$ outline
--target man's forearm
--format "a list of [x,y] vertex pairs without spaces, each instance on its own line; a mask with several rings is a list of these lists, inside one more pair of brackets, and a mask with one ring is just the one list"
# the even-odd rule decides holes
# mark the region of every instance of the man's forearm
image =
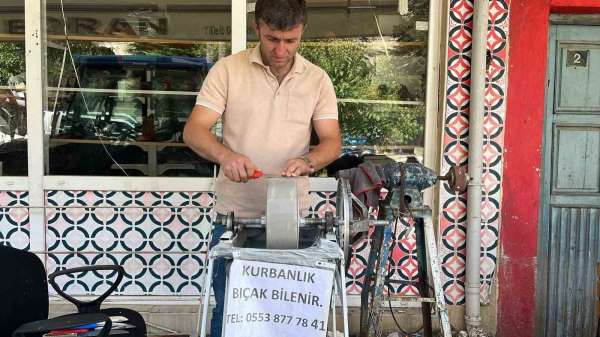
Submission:
[[216,137],[210,132],[202,131],[196,132],[196,134],[192,136],[184,131],[184,142],[196,153],[202,157],[216,163],[221,163],[223,157],[232,152],[231,150],[218,141]]
[[326,166],[338,158],[340,154],[341,150],[341,145],[339,139],[322,139],[319,144],[311,149],[305,156],[305,157],[309,159],[313,166],[315,171],[320,169]]

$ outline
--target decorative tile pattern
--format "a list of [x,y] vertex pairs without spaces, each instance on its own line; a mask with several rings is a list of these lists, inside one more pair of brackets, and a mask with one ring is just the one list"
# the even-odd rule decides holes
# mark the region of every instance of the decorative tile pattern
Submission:
[[[403,219],[394,225],[393,232],[392,246],[386,267],[388,277],[392,280],[402,282],[386,282],[385,292],[403,296],[414,296],[419,294],[415,284],[419,280],[418,273],[416,238],[412,221]],[[360,294],[363,288],[365,273],[368,262],[369,253],[371,248],[371,241],[373,232],[372,228],[367,235],[359,239],[352,245],[351,254],[348,267],[346,284],[348,294]]]
[[[48,208],[47,219],[48,272],[60,269],[106,263],[124,265],[126,274],[117,293],[123,295],[200,295],[206,264],[206,253],[214,200],[214,196],[211,192],[184,193],[156,192],[74,191],[49,191],[46,196]],[[56,280],[59,285],[71,294],[98,294],[109,285],[111,278],[104,273],[87,273],[80,275],[63,276]],[[335,211],[335,192],[312,192],[312,204],[308,214],[313,217],[323,217],[326,211]]]
[[[483,301],[488,302],[497,261],[501,187],[504,120],[506,109],[505,103],[508,23],[508,2],[504,0],[490,0],[487,44],[489,55],[486,82],[485,100],[483,157],[484,165],[483,180],[481,266],[481,292]],[[442,172],[446,172],[452,165],[466,165],[468,154],[468,121],[469,109],[471,40],[473,13],[473,0],[451,0],[449,8],[449,28],[447,72],[448,78],[444,135],[444,152],[442,164]],[[440,197],[442,206],[440,217],[441,244],[440,253],[442,262],[444,288],[447,302],[451,304],[464,304],[464,298],[466,211],[466,194],[455,194],[445,185]]]
[[[205,273],[205,253],[197,253],[116,253],[52,253],[48,255],[47,267],[50,272],[60,269],[103,264],[120,265],[125,268],[125,276],[120,285],[114,292],[118,295],[200,295]],[[115,275],[108,272],[87,272],[57,277],[56,281],[60,288],[71,295],[98,295],[108,288]]]
[[386,284],[388,292],[404,296],[415,296],[420,294],[415,284],[419,281],[417,255],[416,236],[412,219],[402,219],[402,221],[397,222],[394,229],[393,247],[388,262],[388,275],[390,280],[401,281],[403,283],[395,283],[393,282]]
[[[105,261],[111,264],[119,264],[125,267],[126,274],[118,293],[128,295],[194,295],[200,292],[205,265],[214,196],[208,192],[126,192],[104,191],[49,191],[46,196],[48,206],[46,216],[47,225],[48,271],[70,267],[99,264]],[[101,285],[95,283],[99,280],[90,273],[79,277],[62,277],[62,286],[72,294],[81,291],[85,294],[90,294],[106,285],[106,280],[101,280]]]
[[314,218],[321,218],[325,217],[325,213],[329,211],[335,214],[336,208],[335,197],[336,199],[336,192],[311,192],[311,205],[309,209],[309,217]]
[[30,234],[28,200],[28,191],[0,191],[0,245],[6,245],[21,249],[30,250]]
[[[48,272],[59,269],[102,264],[117,264],[125,267],[126,275],[116,293],[122,295],[198,295],[201,290],[206,264],[206,253],[214,195],[208,192],[195,193],[76,191],[52,191],[47,193],[47,220]],[[414,282],[418,281],[415,236],[407,221],[396,224],[394,244],[387,266],[391,279]],[[79,295],[99,294],[110,285],[111,276],[105,272],[63,276],[57,279],[59,286],[70,294]],[[360,293],[370,246],[368,237],[353,244],[347,283],[348,292],[352,294]],[[311,192],[312,202],[309,212],[310,217],[323,217],[327,211],[335,212],[335,192]],[[396,294],[417,295],[416,287],[409,283],[394,283],[385,289]]]

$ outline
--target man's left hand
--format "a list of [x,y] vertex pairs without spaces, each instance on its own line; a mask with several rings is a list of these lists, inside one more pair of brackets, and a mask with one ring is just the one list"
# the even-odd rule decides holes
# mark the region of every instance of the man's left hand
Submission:
[[293,177],[311,174],[315,171],[313,167],[302,158],[295,158],[287,161],[284,167],[285,167],[282,173],[282,176],[289,177]]

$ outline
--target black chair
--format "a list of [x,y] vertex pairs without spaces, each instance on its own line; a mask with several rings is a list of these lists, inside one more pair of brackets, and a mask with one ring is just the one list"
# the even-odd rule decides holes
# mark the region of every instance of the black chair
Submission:
[[[136,311],[123,308],[114,308],[100,309],[102,301],[108,297],[116,288],[123,278],[124,270],[121,266],[103,265],[83,267],[57,271],[49,276],[49,282],[57,293],[72,303],[77,307],[77,313],[56,317],[48,320],[49,300],[45,269],[41,261],[35,254],[10,247],[0,245],[0,266],[4,272],[4,276],[0,278],[0,336],[27,337],[41,337],[44,333],[54,330],[74,328],[87,324],[103,322],[104,326],[98,333],[98,337],[108,336],[112,326],[110,316],[123,316],[133,328],[124,330],[128,332],[117,336],[122,337],[146,337],[146,326],[143,317]],[[111,271],[110,277],[117,276],[110,288],[97,298],[91,301],[80,301],[62,291],[55,281],[56,277],[77,273]]]

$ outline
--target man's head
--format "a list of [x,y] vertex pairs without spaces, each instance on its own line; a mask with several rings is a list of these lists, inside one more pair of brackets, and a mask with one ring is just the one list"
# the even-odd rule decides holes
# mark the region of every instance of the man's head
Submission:
[[307,18],[306,11],[306,5],[304,0],[258,0],[255,9],[255,29],[260,41],[261,55],[265,64],[275,68],[279,68],[284,69],[290,67],[293,62],[295,54],[298,49]]
[[299,24],[306,25],[307,21],[306,5],[305,0],[257,0],[255,7],[255,20],[257,24],[262,21],[273,29],[281,31],[287,31]]

